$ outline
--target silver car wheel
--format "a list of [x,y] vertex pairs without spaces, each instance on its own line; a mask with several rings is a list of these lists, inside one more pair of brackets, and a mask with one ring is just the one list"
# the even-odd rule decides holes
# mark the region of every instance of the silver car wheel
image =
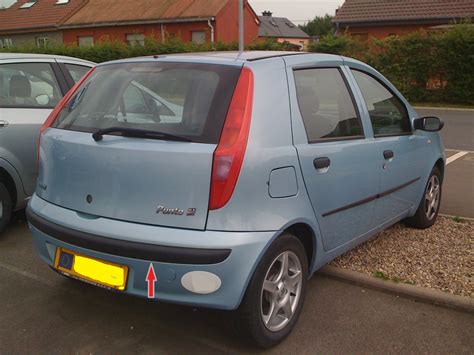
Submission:
[[285,327],[291,320],[297,308],[301,296],[302,284],[302,275],[303,275],[301,263],[297,255],[290,251],[285,251],[275,258],[267,272],[262,286],[261,297],[261,315],[263,322],[268,330],[275,332],[279,331]]
[[425,196],[425,214],[428,220],[432,220],[435,216],[438,210],[439,205],[440,201],[440,184],[439,179],[436,175],[432,175],[430,179],[427,186]]

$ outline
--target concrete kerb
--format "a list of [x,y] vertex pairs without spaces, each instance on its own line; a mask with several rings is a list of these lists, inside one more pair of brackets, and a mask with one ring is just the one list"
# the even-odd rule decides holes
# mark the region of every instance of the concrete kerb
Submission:
[[474,313],[474,298],[459,296],[432,289],[426,288],[389,280],[385,280],[361,273],[328,265],[321,269],[319,272],[322,275],[337,279],[368,288],[380,290],[408,298],[412,298],[424,302],[455,309],[471,313]]

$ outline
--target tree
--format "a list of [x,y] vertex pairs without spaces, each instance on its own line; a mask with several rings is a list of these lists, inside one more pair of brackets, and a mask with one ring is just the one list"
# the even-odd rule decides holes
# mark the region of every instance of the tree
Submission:
[[332,22],[333,16],[327,14],[323,17],[317,16],[315,18],[304,25],[300,25],[299,27],[310,36],[316,36],[321,37],[330,34],[334,33],[334,28]]

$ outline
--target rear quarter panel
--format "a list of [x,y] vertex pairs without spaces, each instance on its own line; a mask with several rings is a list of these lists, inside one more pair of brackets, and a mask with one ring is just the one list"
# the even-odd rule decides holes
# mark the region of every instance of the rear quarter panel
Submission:
[[[310,223],[315,230],[314,221],[315,217],[305,190],[296,150],[293,144],[292,135],[290,105],[285,64],[282,57],[252,62],[245,64],[254,72],[254,100],[250,132],[245,157],[238,181],[231,199],[226,206],[218,210],[209,212],[207,230],[240,231],[277,231],[283,229],[289,224],[298,222]],[[281,198],[271,198],[269,192],[269,180],[272,170],[292,166],[296,173],[297,192],[294,196]]]

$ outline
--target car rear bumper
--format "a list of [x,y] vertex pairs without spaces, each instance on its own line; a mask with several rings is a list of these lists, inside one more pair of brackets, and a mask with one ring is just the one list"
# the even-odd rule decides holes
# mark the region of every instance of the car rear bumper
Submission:
[[[27,215],[36,250],[44,261],[53,267],[56,253],[58,247],[98,259],[129,267],[125,293],[147,298],[147,288],[146,275],[151,262],[158,278],[155,286],[155,299],[163,301],[219,309],[236,309],[240,303],[256,264],[276,232],[257,232],[253,233],[239,232],[198,231],[145,225],[84,215],[52,204],[34,195],[28,207]],[[218,276],[221,281],[221,287],[211,294],[198,294],[189,291],[182,286],[181,280],[184,275],[193,271],[205,271]]]

